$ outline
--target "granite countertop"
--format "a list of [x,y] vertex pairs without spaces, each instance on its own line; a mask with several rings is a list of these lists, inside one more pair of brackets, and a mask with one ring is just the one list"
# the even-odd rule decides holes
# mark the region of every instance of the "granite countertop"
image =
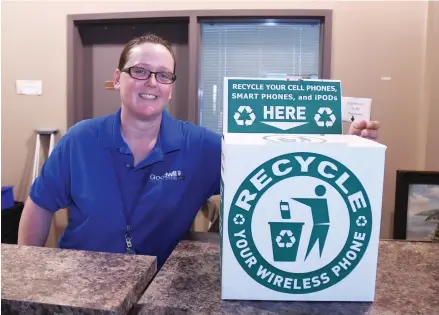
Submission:
[[1,314],[126,314],[133,305],[137,301],[156,272],[156,257],[67,250],[55,248],[33,247],[2,244],[1,267]]
[[134,315],[147,314],[198,314],[202,315],[233,314],[248,314],[257,315],[262,314],[333,315],[337,314],[356,315],[394,315],[398,314],[411,315],[432,315],[439,314],[439,244],[415,242],[385,240],[381,241],[377,276],[376,297],[374,303],[324,302],[287,302],[253,301],[222,301],[220,294],[219,238],[209,234],[208,238],[197,237],[181,242],[152,282],[130,314]]

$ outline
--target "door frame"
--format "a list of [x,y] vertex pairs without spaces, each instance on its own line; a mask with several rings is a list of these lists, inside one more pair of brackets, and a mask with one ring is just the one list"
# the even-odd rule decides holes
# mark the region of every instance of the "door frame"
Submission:
[[[189,69],[196,70],[188,72],[188,101],[185,109],[180,111],[187,114],[182,119],[198,124],[199,95],[198,84],[200,69],[200,38],[201,28],[200,21],[224,19],[277,19],[281,18],[304,19],[319,19],[322,23],[322,42],[320,56],[322,61],[321,66],[322,79],[331,79],[332,22],[333,11],[324,9],[281,9],[259,10],[242,9],[240,10],[201,10],[155,11],[77,14],[67,15],[67,129],[83,118],[82,106],[77,106],[83,98],[83,91],[81,83],[84,76],[82,55],[84,50],[84,46],[79,33],[79,26],[86,24],[109,24],[118,22],[142,19],[167,21],[165,20],[173,20],[189,19],[188,41],[189,57]],[[172,116],[174,111],[171,107],[170,111]]]

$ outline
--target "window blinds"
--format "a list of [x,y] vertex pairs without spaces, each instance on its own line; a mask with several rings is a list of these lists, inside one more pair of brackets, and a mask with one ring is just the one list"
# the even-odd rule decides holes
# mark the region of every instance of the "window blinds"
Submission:
[[223,78],[227,76],[252,77],[304,76],[319,77],[321,65],[320,48],[320,21],[301,22],[273,23],[201,23],[201,74],[199,86],[199,124],[218,133],[222,132]]

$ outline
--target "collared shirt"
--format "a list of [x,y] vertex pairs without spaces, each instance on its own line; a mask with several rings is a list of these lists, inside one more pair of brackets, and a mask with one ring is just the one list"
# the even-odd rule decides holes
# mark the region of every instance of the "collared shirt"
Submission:
[[157,256],[159,267],[163,264],[178,242],[190,228],[199,209],[208,198],[220,192],[221,157],[221,136],[200,126],[174,119],[167,112],[163,113],[161,127],[157,143],[147,158],[134,167],[134,158],[128,146],[122,138],[120,116],[120,110],[113,115],[85,120],[76,124],[62,137],[42,167],[40,175],[31,186],[30,197],[40,207],[52,212],[65,208],[70,208],[68,225],[60,239],[59,247],[63,248],[120,253],[125,253],[127,248],[126,236],[128,227],[133,250],[137,254]]

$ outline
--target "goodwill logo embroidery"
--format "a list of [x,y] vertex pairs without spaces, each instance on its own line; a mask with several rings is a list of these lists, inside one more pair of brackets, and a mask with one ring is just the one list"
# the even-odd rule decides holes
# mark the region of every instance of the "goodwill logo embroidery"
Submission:
[[241,267],[252,279],[271,290],[292,294],[307,294],[327,289],[346,278],[357,267],[368,247],[372,229],[372,212],[368,196],[360,180],[346,166],[334,159],[324,155],[306,152],[297,152],[279,156],[267,161],[252,171],[242,183],[234,196],[227,221],[229,239],[234,255]]
[[161,175],[151,174],[150,177],[151,180],[184,180],[184,176],[181,170],[173,170],[175,171],[165,172],[165,173]]

